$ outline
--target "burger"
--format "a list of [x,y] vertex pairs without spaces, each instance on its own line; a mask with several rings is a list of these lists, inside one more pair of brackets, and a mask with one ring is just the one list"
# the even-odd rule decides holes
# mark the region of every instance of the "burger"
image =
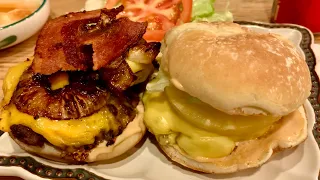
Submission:
[[44,26],[38,37],[33,57],[9,69],[5,77],[3,85],[4,98],[1,103],[1,114],[0,129],[8,133],[21,148],[29,152],[52,160],[73,163],[84,163],[105,160],[121,155],[138,143],[144,135],[146,130],[143,120],[144,107],[139,97],[144,90],[146,82],[154,68],[152,62],[160,50],[160,43],[148,43],[142,37],[146,30],[148,23],[131,21],[127,18],[116,18],[117,14],[123,10],[123,6],[113,9],[108,9],[70,13],[51,20]]
[[276,34],[255,32],[236,23],[218,22],[214,23],[200,22],[198,23],[187,23],[176,27],[167,32],[161,46],[162,57],[159,71],[155,73],[155,77],[147,86],[147,90],[143,97],[145,109],[144,120],[148,130],[154,135],[159,146],[169,159],[193,170],[209,173],[230,173],[245,169],[258,167],[267,162],[274,153],[297,146],[307,138],[307,120],[303,105],[310,93],[311,87],[310,72],[303,57],[287,39]]

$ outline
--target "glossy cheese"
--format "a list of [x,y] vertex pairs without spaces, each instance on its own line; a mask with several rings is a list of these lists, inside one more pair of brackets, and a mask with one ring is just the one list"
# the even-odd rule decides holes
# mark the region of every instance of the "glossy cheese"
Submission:
[[10,68],[5,76],[3,83],[2,90],[3,88],[4,98],[2,102],[2,106],[3,106],[9,103],[13,94],[14,91],[19,82],[19,80],[24,71],[32,64],[32,60],[27,60],[29,61],[25,61],[17,65]]
[[187,122],[199,128],[222,135],[230,137],[237,141],[252,139],[259,137],[266,133],[270,128],[272,124],[280,119],[280,117],[251,115],[253,116],[230,115],[216,109],[194,97],[191,96],[185,92],[178,89],[171,85],[164,89],[165,94],[170,104],[174,111],[178,112],[179,116]]
[[133,61],[127,60],[126,61],[131,69],[133,73],[136,73],[144,69],[146,69],[150,67],[150,65],[152,66],[152,64],[147,64],[139,63]]
[[21,124],[26,126],[30,128],[37,133],[42,135],[52,144],[56,146],[62,147],[67,146],[79,146],[93,143],[95,138],[102,130],[107,131],[114,128],[112,123],[113,121],[111,114],[106,108],[101,109],[100,111],[90,116],[84,118],[72,120],[52,120],[47,118],[41,117],[35,120],[33,116],[18,111],[16,107],[12,104],[9,104],[14,91],[19,81],[19,79],[23,72],[31,65],[32,61],[26,61],[9,69],[3,83],[4,98],[1,104],[2,109],[1,114],[0,129],[3,131],[10,132],[10,126],[14,124]]
[[94,143],[94,139],[100,132],[102,130],[108,131],[111,127],[110,119],[114,116],[110,116],[110,112],[105,109],[98,112],[88,117],[83,118],[74,120],[51,120],[47,118],[41,117],[35,120],[33,116],[18,111],[14,105],[10,103],[2,112],[1,117],[2,119],[0,124],[1,130],[6,131],[10,131],[10,126],[14,124],[21,124],[26,126],[30,128],[37,133],[42,135],[51,143],[56,146],[62,147],[67,146],[79,146]]
[[145,112],[144,121],[149,130],[155,135],[159,142],[163,145],[178,144],[180,148],[184,150],[187,154],[193,157],[206,157],[213,158],[222,157],[227,155],[231,153],[235,147],[235,143],[230,138],[200,129],[188,123],[178,116],[172,109],[164,93],[164,92],[151,92],[144,94],[143,100],[145,107]]

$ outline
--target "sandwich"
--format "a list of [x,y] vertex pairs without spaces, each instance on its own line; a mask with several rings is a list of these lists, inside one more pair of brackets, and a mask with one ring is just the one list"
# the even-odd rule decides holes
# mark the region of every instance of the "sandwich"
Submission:
[[146,130],[143,121],[144,108],[140,98],[150,74],[152,74],[154,67],[152,62],[160,50],[160,43],[148,43],[142,38],[148,24],[144,22],[134,22],[126,18],[116,18],[117,14],[123,11],[123,6],[117,8],[78,12],[74,12],[58,17],[47,22],[41,31],[38,37],[33,57],[9,69],[5,77],[3,85],[4,98],[1,103],[1,113],[0,130],[8,132],[12,139],[25,150],[36,155],[57,161],[72,163],[85,163],[105,160],[117,157],[136,145],[144,135]]
[[169,159],[181,165],[194,170],[209,173],[231,173],[250,168],[259,167],[268,161],[274,153],[298,146],[307,138],[307,120],[303,105],[310,94],[311,86],[310,72],[304,59],[294,46],[285,38],[276,34],[255,32],[238,24],[229,22],[219,22],[213,23],[199,22],[197,23],[187,23],[173,28],[166,34],[161,47],[162,56],[159,71],[154,74],[154,78],[148,84],[143,99],[145,108],[144,121],[147,128],[154,136],[159,146]]

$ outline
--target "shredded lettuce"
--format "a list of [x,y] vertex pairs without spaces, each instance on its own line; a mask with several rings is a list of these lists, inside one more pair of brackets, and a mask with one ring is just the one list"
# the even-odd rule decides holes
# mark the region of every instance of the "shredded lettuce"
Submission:
[[213,5],[215,0],[193,0],[192,13],[192,20],[194,20],[200,18],[209,17],[213,15],[214,13],[214,9]]
[[207,17],[197,18],[193,20],[194,22],[205,21],[209,22],[222,21],[233,21],[233,16],[231,12],[227,11],[223,12],[215,13],[211,16]]
[[146,89],[147,91],[152,92],[160,91],[164,91],[164,88],[170,84],[169,75],[168,77],[167,73],[162,70],[162,68],[159,68],[159,71],[154,73],[153,75],[154,77],[154,79],[153,79],[147,84]]
[[[229,2],[227,2],[225,8],[219,11],[216,11],[216,9],[214,7],[215,0],[193,0],[192,15],[192,21],[196,22],[203,21],[211,22],[218,21],[233,21],[233,16],[231,12],[228,9]],[[220,0],[216,0],[218,1]]]

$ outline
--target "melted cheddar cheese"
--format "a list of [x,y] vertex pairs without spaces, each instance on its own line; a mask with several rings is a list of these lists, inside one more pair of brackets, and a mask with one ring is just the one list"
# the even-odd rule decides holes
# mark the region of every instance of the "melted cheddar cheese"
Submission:
[[20,124],[26,126],[30,128],[35,132],[43,136],[52,144],[59,147],[70,146],[79,146],[94,143],[95,138],[102,130],[107,131],[116,127],[111,123],[114,122],[110,113],[107,108],[103,108],[98,112],[90,116],[79,119],[63,120],[53,120],[43,117],[36,119],[32,116],[22,112],[18,111],[14,104],[10,103],[10,100],[14,92],[19,81],[20,77],[27,68],[31,65],[32,61],[30,60],[22,63],[9,69],[5,77],[3,85],[4,98],[1,104],[2,109],[1,114],[0,128],[2,131],[9,132],[10,130],[10,126],[16,124]]
[[84,118],[73,120],[52,120],[47,118],[41,117],[35,120],[33,116],[20,112],[13,104],[9,104],[3,111],[1,117],[2,119],[0,124],[1,130],[6,131],[10,131],[10,126],[14,124],[19,124],[24,125],[30,128],[35,132],[43,136],[51,143],[56,146],[62,147],[65,146],[79,146],[94,143],[95,137],[99,134],[101,130],[107,131],[112,128],[112,124],[110,123],[113,117],[107,109],[103,109],[96,113],[90,116]]

